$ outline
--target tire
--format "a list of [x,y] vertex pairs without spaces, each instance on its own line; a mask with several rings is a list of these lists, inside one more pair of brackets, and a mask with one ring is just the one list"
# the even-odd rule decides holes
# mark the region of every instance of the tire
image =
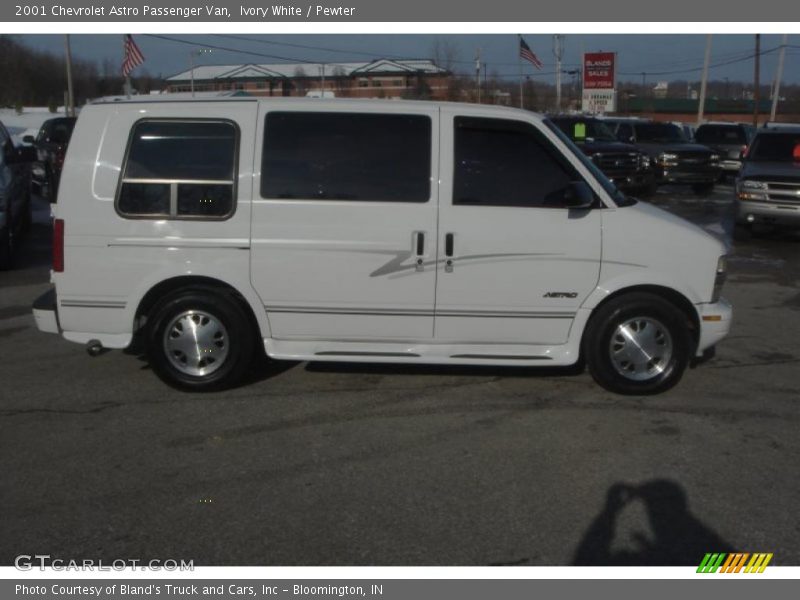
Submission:
[[[583,349],[591,375],[599,385],[612,392],[629,395],[648,395],[661,393],[673,387],[680,379],[691,358],[692,339],[686,315],[671,303],[654,294],[635,292],[614,298],[604,305],[592,316],[584,336]],[[648,354],[638,351],[643,345]]]
[[8,226],[4,229],[0,230],[0,271],[5,271],[10,270],[13,264],[13,236]]
[[239,383],[252,364],[256,337],[247,313],[231,292],[211,287],[193,287],[171,293],[152,310],[146,328],[146,351],[152,368],[163,381],[176,388],[191,391],[211,391],[230,388]]
[[702,196],[706,196],[712,193],[714,188],[714,182],[708,182],[702,183],[692,184],[691,189],[697,194]]

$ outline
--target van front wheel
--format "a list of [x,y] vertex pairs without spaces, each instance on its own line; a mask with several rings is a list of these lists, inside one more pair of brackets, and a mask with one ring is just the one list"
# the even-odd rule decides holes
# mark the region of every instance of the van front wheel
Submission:
[[254,352],[254,339],[247,316],[239,304],[229,294],[213,289],[198,288],[179,291],[165,298],[153,311],[147,327],[147,352],[153,369],[165,382],[178,388],[195,391],[208,391],[228,388],[240,381],[251,364]]
[[646,293],[630,293],[611,300],[595,314],[588,325],[584,341],[584,351],[590,371],[595,381],[608,390],[616,393],[645,395],[663,392],[674,386],[680,379],[690,359],[691,338],[686,316],[672,304],[658,296]]

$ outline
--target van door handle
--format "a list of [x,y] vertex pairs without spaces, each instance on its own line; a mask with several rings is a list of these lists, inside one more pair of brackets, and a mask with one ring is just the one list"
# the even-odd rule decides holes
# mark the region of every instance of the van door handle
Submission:
[[445,236],[445,272],[453,272],[453,263],[454,241],[454,233],[447,233]]
[[414,233],[415,240],[414,244],[416,257],[415,262],[415,270],[419,272],[424,270],[425,237],[424,232],[419,231]]

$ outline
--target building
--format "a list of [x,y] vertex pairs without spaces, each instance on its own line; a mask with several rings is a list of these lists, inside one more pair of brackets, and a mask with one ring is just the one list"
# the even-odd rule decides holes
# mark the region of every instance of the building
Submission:
[[403,98],[446,99],[451,73],[427,59],[394,60],[378,59],[368,62],[328,63],[204,65],[173,75],[166,80],[166,93],[189,92],[193,87],[195,92],[242,91],[254,96],[298,96],[319,95],[354,98],[379,98],[398,99]]

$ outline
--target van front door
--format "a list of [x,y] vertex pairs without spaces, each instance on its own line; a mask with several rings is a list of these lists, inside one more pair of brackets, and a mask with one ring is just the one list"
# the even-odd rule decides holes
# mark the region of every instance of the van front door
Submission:
[[339,109],[321,101],[318,111],[287,104],[274,108],[263,104],[259,122],[265,137],[255,159],[262,166],[256,178],[251,240],[251,279],[267,310],[273,338],[286,340],[377,341],[431,340],[433,333],[433,313],[435,286],[435,261],[438,155],[438,110],[423,107],[378,113]]
[[462,116],[452,109],[442,109],[442,125],[442,185],[440,215],[440,256],[436,302],[435,337],[437,342],[488,344],[493,343],[558,345],[566,342],[576,311],[598,282],[601,256],[601,210],[566,208],[566,197],[571,183],[581,179],[575,166],[555,147],[553,134],[528,122],[509,119]]

